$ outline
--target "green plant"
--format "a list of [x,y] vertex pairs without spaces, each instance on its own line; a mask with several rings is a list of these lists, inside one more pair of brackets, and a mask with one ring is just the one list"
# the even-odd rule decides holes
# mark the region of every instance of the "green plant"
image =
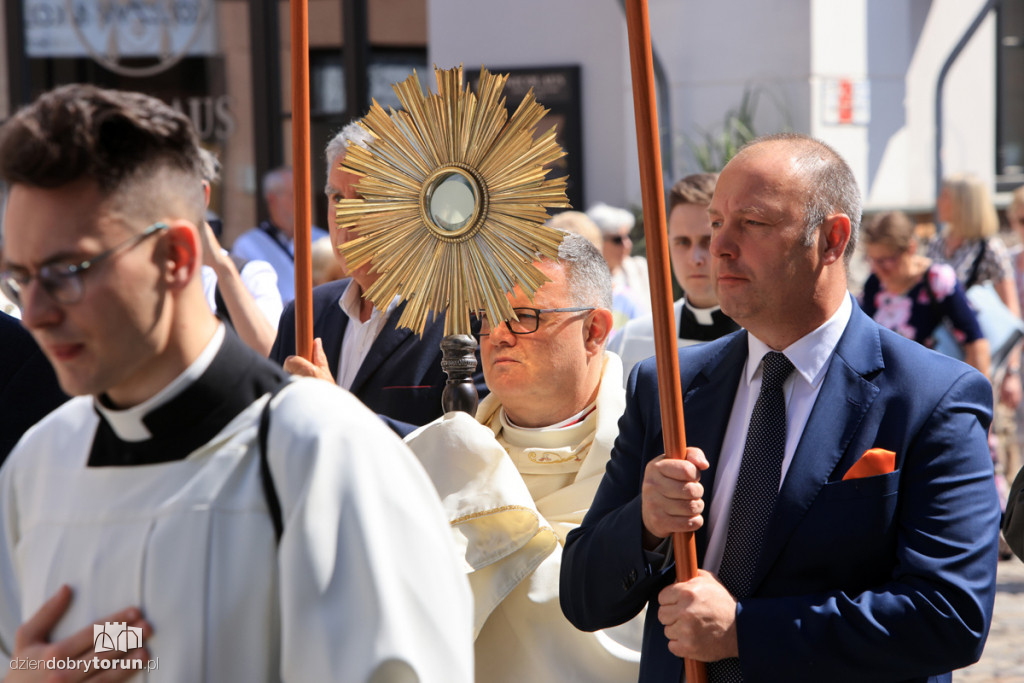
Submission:
[[759,94],[758,90],[747,87],[744,91],[739,106],[730,109],[725,113],[721,127],[711,130],[701,130],[696,138],[685,135],[685,141],[701,170],[705,172],[718,172],[734,156],[743,145],[757,137],[754,127],[754,120]]

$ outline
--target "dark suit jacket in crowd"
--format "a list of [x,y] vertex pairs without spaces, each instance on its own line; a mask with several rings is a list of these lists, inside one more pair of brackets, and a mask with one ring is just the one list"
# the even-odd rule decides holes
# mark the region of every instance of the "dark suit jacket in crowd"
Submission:
[[[877,326],[855,304],[852,317],[829,363],[826,376],[779,493],[757,564],[751,597],[738,601],[737,620],[740,659],[745,681],[951,681],[951,671],[979,659],[992,617],[999,511],[986,435],[992,412],[992,387],[979,372]],[[640,489],[646,463],[664,451],[654,358],[636,367],[627,385],[627,405],[608,469],[582,526],[569,534],[564,551],[560,597],[564,613],[576,626],[590,631],[626,621],[650,602],[645,626],[640,681],[679,681],[683,662],[671,654],[658,616],[657,592],[674,578],[674,565],[664,569],[657,554],[642,550]],[[741,331],[707,344],[679,351],[687,445],[703,448],[712,466],[700,476],[707,502],[713,498],[716,465],[747,354],[747,332]],[[842,480],[862,454],[875,447],[895,452],[895,471]],[[708,541],[706,526],[694,535],[701,564]]]
[[31,336],[16,318],[0,312],[0,347],[3,351],[0,357],[0,463],[6,457],[25,431],[68,398],[60,389],[52,367]]
[[[350,391],[372,410],[391,419],[417,426],[425,424],[442,415],[441,397],[447,378],[441,367],[440,343],[443,337],[444,317],[440,316],[428,323],[421,339],[408,329],[395,327],[405,305],[404,301],[389,317],[384,327],[372,345],[355,378]],[[337,377],[342,342],[349,318],[339,307],[339,299],[351,280],[347,278],[317,286],[313,291],[313,336],[321,338],[332,376]],[[278,333],[269,358],[281,365],[289,355],[295,355],[295,312],[293,302],[286,306],[280,320]],[[478,351],[474,380],[481,398],[487,394]],[[401,433],[411,430],[397,429]]]

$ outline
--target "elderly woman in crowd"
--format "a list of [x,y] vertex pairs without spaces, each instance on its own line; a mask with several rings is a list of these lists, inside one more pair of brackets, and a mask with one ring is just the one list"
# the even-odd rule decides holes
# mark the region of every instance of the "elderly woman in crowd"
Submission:
[[599,203],[589,209],[586,214],[600,229],[602,236],[602,253],[611,273],[615,300],[613,306],[614,328],[618,329],[630,319],[650,314],[651,308],[647,261],[643,256],[631,256],[632,244],[630,234],[635,224],[635,216],[628,210]]
[[954,336],[964,349],[965,361],[987,376],[990,362],[989,348],[954,270],[947,264],[937,263],[917,253],[914,223],[903,212],[888,212],[880,215],[864,227],[863,236],[867,258],[873,272],[865,283],[861,299],[863,310],[881,325],[928,347],[933,345],[932,333],[946,320],[950,321]]

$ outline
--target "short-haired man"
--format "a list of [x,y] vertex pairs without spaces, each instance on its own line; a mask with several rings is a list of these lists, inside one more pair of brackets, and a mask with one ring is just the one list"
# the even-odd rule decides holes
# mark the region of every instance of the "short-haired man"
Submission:
[[581,235],[567,234],[560,247],[558,260],[540,260],[536,265],[549,280],[530,298],[518,288],[508,297],[519,319],[495,325],[484,319],[481,330],[481,355],[490,393],[480,404],[476,424],[467,416],[452,413],[411,435],[407,440],[423,462],[441,494],[466,561],[476,606],[476,672],[478,683],[572,680],[598,682],[636,680],[640,637],[628,629],[596,635],[578,631],[562,616],[558,604],[558,576],[564,535],[580,523],[593,498],[611,451],[624,401],[618,357],[604,351],[611,324],[609,271],[600,253]]
[[93,651],[92,624],[123,607],[111,628],[133,627],[144,614],[145,649],[132,649],[117,662],[142,668],[146,652],[158,659],[161,681],[359,680],[471,680],[470,600],[435,493],[413,457],[387,428],[351,396],[322,382],[286,381],[285,373],[227,333],[208,308],[199,275],[202,258],[198,228],[205,213],[196,135],[187,117],[149,96],[71,85],[46,93],[0,128],[0,175],[12,185],[5,220],[7,235],[1,281],[23,308],[23,320],[54,366],[62,387],[75,397],[43,420],[15,448],[0,473],[0,654],[17,669],[54,656],[81,676],[120,653]]
[[[290,167],[280,167],[270,171],[264,176],[261,187],[263,198],[266,204],[268,219],[240,235],[232,245],[231,254],[241,259],[266,261],[272,265],[277,274],[277,285],[284,303],[295,299],[294,239],[295,229],[293,172]],[[327,235],[326,231],[314,225],[311,229],[311,243]]]
[[[756,140],[730,161],[721,174],[711,203],[713,275],[721,308],[746,330],[680,351],[681,382],[686,411],[686,460],[665,459],[654,360],[643,361],[630,377],[620,435],[596,499],[581,527],[567,539],[561,586],[562,606],[570,620],[583,629],[603,628],[629,618],[649,603],[640,681],[678,680],[684,657],[707,661],[709,681],[815,681],[848,680],[950,681],[950,672],[979,658],[992,616],[999,514],[986,435],[992,412],[992,390],[981,373],[878,326],[858,308],[847,289],[847,265],[854,248],[861,213],[859,192],[850,167],[829,146],[805,136],[787,134]],[[694,530],[701,573],[689,582],[673,583],[674,565],[665,561],[664,538]]]
[[[708,211],[718,174],[712,173],[700,173],[684,177],[671,188],[669,199],[668,235],[670,257],[673,273],[685,295],[674,303],[675,327],[679,347],[713,340],[737,330],[739,326],[721,311],[711,278],[711,259],[710,250],[711,228]],[[613,338],[608,349],[620,355],[623,361],[624,383],[633,367],[643,359],[653,356],[655,352],[653,316],[647,316],[629,321]]]
[[[379,274],[372,272],[370,263],[348,271],[348,277],[313,289],[313,332],[316,339],[311,362],[295,354],[295,304],[286,305],[270,357],[291,373],[330,381],[350,391],[373,411],[392,420],[389,424],[403,435],[442,415],[441,398],[447,378],[441,367],[440,343],[443,337],[444,315],[436,316],[426,326],[421,336],[397,325],[407,302],[395,299],[382,311],[363,295],[378,280]],[[328,178],[325,193],[329,204],[330,238],[335,250],[355,236],[351,230],[337,227],[334,208],[339,200],[357,198],[356,187],[359,177],[343,169],[342,164],[349,145],[365,146],[371,138],[358,122],[352,122],[343,128],[327,145]],[[474,378],[479,396],[486,396],[487,390],[479,364]]]

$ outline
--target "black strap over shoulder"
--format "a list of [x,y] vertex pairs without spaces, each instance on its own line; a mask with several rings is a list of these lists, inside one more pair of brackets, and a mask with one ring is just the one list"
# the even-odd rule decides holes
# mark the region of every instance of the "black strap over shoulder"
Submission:
[[929,300],[931,310],[936,317],[941,319],[941,311],[938,306],[936,296],[931,286],[930,276],[932,266],[931,265],[924,271],[923,284]]
[[283,533],[283,516],[270,469],[268,455],[268,438],[272,401],[283,388],[287,386],[289,382],[285,381],[272,390],[268,399],[262,410],[258,430],[258,440],[260,464],[260,473],[264,495],[270,517],[274,527],[276,540],[279,543]]
[[[219,319],[230,327],[234,328],[228,308],[221,292],[219,279],[214,288],[215,314]],[[233,255],[229,255],[237,270],[240,276],[242,270],[249,260]]]
[[263,221],[259,224],[258,228],[270,237],[271,240],[294,262],[294,257],[286,244],[281,241],[279,230],[267,221]]
[[978,253],[973,262],[967,279],[964,285],[965,291],[977,283],[979,270],[987,249],[988,244],[987,240],[982,240],[979,249]]

